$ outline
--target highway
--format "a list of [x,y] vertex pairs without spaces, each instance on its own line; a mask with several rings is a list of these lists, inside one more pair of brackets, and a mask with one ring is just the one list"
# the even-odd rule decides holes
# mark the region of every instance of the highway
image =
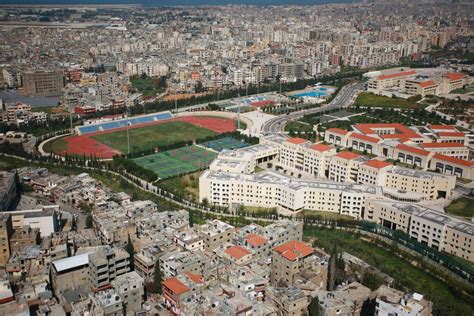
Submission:
[[286,136],[284,132],[284,127],[287,122],[300,119],[305,115],[312,114],[334,109],[338,109],[342,108],[347,107],[353,103],[355,99],[359,92],[363,91],[363,83],[355,83],[344,86],[337,95],[330,103],[317,108],[313,108],[278,116],[271,120],[267,122],[262,128],[262,132],[264,135],[273,134],[280,134]]

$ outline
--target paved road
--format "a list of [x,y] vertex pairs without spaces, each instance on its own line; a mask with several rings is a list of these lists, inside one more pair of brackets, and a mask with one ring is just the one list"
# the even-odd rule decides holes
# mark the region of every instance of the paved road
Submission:
[[363,83],[355,83],[343,87],[339,92],[335,98],[328,104],[321,107],[313,108],[291,113],[285,115],[281,115],[267,122],[262,128],[262,134],[280,134],[286,136],[284,132],[284,127],[286,123],[290,121],[299,119],[303,117],[304,115],[313,114],[329,110],[342,108],[347,107],[353,103],[355,99],[359,92],[363,91]]

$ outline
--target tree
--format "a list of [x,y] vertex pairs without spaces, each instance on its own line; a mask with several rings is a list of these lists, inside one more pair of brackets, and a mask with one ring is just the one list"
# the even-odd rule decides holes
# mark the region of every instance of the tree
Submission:
[[309,316],[319,316],[320,314],[320,304],[318,296],[317,296],[313,298],[308,306],[308,310]]
[[124,249],[129,254],[130,258],[130,268],[132,272],[134,269],[134,256],[135,252],[133,244],[131,238],[130,234],[128,234],[128,239],[127,244]]
[[162,275],[159,262],[159,259],[158,259],[155,264],[154,271],[154,284],[153,282],[154,293],[162,294]]
[[86,228],[88,229],[93,228],[93,221],[92,214],[90,213],[88,213],[86,218],[85,225],[86,223]]
[[333,291],[335,288],[336,274],[337,266],[336,268],[337,254],[337,250],[335,245],[331,253],[331,255],[329,260],[328,269],[327,288],[328,291]]

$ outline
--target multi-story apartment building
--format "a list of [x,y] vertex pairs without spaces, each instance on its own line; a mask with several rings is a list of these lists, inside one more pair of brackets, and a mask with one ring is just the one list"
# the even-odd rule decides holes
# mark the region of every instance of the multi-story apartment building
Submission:
[[154,279],[155,265],[158,259],[163,253],[159,246],[154,244],[152,244],[142,248],[139,252],[134,255],[134,261],[135,271],[144,279],[145,283],[152,282]]
[[[231,242],[234,236],[235,231],[234,227],[226,223],[219,220],[210,220],[205,224],[201,225],[197,227],[198,234],[202,236],[204,240],[204,247],[206,251],[212,251],[221,245],[226,242]],[[226,190],[223,186],[222,191],[224,195]],[[209,199],[210,203],[214,203],[213,201]]]
[[415,77],[417,73],[415,70],[394,69],[394,70],[369,79],[367,89],[367,91],[371,92],[375,94],[379,94],[386,90],[390,88],[399,89],[405,89],[405,84],[407,80]]
[[360,166],[367,159],[363,156],[355,153],[349,152],[341,152],[334,155],[331,159],[329,164],[329,168],[328,179],[335,182],[356,182],[357,180],[358,171]]
[[116,292],[123,302],[124,307],[125,315],[133,315],[141,310],[142,310],[142,306],[144,293],[144,280],[139,276],[137,272],[133,271],[118,276],[110,283]]
[[10,247],[9,243],[13,232],[11,218],[10,214],[6,213],[0,213],[0,266],[5,266],[8,261],[10,257]]
[[0,171],[0,210],[3,211],[9,210],[11,206],[13,201],[19,196],[19,188],[18,177],[13,173],[8,172],[4,171]]
[[128,253],[122,249],[118,248],[112,248],[108,246],[103,246],[91,251],[63,259],[57,260],[52,263],[51,277],[53,286],[57,293],[63,292],[68,289],[83,287],[90,289],[99,290],[111,287],[111,282],[121,275],[128,273],[130,270],[130,258]]
[[103,247],[102,249],[89,255],[89,274],[91,286],[93,289],[98,290],[109,287],[111,283],[116,277],[124,274],[130,271],[130,256],[125,250],[118,248]]
[[16,252],[20,252],[24,247],[38,245],[40,242],[40,228],[32,228],[29,226],[22,226],[21,228],[15,229],[13,233],[10,238],[10,249],[11,253]]
[[356,217],[360,217],[363,210],[365,198],[371,195],[382,195],[381,187],[353,184],[340,184],[323,180],[306,180],[296,179],[271,171],[267,171],[256,174],[237,174],[218,172],[207,170],[200,177],[200,201],[206,199],[211,203],[223,206],[228,206],[236,204],[270,208],[275,207],[292,212],[297,212],[305,209],[326,211],[346,214]]
[[57,96],[61,95],[64,84],[64,74],[60,71],[52,71],[40,70],[38,71],[27,71],[22,73],[22,83],[24,92],[26,95],[45,96]]
[[206,275],[210,273],[209,268],[210,268],[211,260],[204,252],[198,250],[194,252],[173,251],[167,253],[160,258],[160,268],[162,271],[163,278],[168,278],[177,276],[185,272],[190,272],[199,274]]
[[193,229],[189,229],[184,231],[174,234],[173,239],[176,244],[184,250],[187,251],[191,251],[191,252],[199,250],[203,251],[204,249],[204,238],[200,235],[196,233]]
[[292,240],[273,249],[271,271],[271,284],[276,287],[283,287],[281,286],[292,287],[296,274],[298,274],[302,268],[311,265],[314,259],[315,250],[303,242],[296,240]]
[[422,243],[439,251],[443,251],[460,257],[470,261],[474,261],[474,224],[470,222],[458,219],[428,208],[410,203],[404,203],[387,200],[374,200],[367,200],[367,209],[364,215],[364,219],[372,221],[389,228],[402,230],[413,238]]

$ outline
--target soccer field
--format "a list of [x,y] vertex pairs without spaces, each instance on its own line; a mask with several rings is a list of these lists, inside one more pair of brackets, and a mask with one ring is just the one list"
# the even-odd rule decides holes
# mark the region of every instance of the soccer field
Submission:
[[[186,122],[176,121],[166,123],[153,125],[130,129],[130,147],[131,151],[140,151],[171,144],[183,141],[187,141],[206,137],[216,135],[217,133],[207,129]],[[115,149],[123,153],[127,153],[127,130],[121,130],[115,132],[100,134],[92,136],[91,138],[99,142]]]
[[217,157],[216,153],[204,149],[196,146],[188,146],[142,157],[133,159],[135,163],[155,173],[162,179],[185,174],[201,169],[207,168],[212,161]]

